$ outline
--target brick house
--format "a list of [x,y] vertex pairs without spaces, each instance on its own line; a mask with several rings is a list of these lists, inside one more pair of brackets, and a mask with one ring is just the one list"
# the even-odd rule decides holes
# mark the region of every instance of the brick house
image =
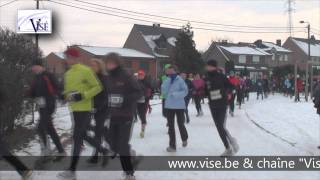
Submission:
[[275,67],[282,66],[290,64],[294,64],[294,62],[290,61],[291,59],[292,51],[281,46],[281,40],[277,40],[276,43],[263,41],[262,40],[258,40],[253,43],[255,44],[257,48],[261,49],[266,52],[272,55],[271,59],[272,60],[267,62],[270,69],[270,70],[274,68]]
[[134,25],[124,45],[124,48],[128,48],[137,50],[155,57],[157,65],[157,75],[163,74],[162,73],[163,66],[167,63],[171,63],[171,57],[173,50],[175,46],[176,39],[180,31],[179,29],[161,27],[160,24],[155,24],[152,26],[134,24]]
[[65,74],[66,67],[64,63],[65,58],[64,53],[60,52],[52,52],[47,56],[45,57],[46,67],[48,71],[53,73],[57,76],[59,80],[62,80],[63,76],[64,72]]
[[234,71],[237,73],[240,73],[246,70],[249,74],[250,78],[255,79],[260,75],[269,73],[269,67],[268,63],[271,59],[272,55],[258,48],[254,44],[246,43],[239,43],[237,44],[225,42],[213,42],[207,51],[203,55],[203,59],[206,61],[210,59],[214,59],[218,61],[219,66],[227,72]]
[[[89,46],[76,45],[71,46],[78,49],[80,53],[79,61],[83,64],[90,65],[90,58],[102,58],[108,54],[112,52],[118,53],[122,57],[124,67],[132,73],[136,72],[141,69],[145,70],[145,72],[153,78],[156,78],[156,61],[154,56],[143,53],[136,50],[124,48],[111,47]],[[62,53],[50,53],[46,58],[47,66],[48,70],[56,74],[61,77],[62,74],[66,71],[66,67],[64,65],[63,61],[65,58]]]
[[[284,47],[291,50],[292,52],[291,60],[293,63],[297,62],[298,68],[302,70],[306,70],[306,63],[308,60],[308,39],[301,38],[289,37],[282,46]],[[320,40],[316,40],[314,36],[311,37],[311,42],[310,51],[311,59],[313,62],[313,66],[317,67],[318,69],[320,66]]]

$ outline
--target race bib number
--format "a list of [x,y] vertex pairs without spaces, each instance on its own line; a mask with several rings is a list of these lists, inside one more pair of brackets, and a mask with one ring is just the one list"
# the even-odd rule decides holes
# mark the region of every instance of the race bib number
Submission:
[[139,99],[138,99],[137,103],[145,103],[145,96],[143,96]]
[[213,90],[215,91],[210,91],[210,99],[213,100],[217,100],[222,98],[222,95],[220,90]]
[[109,107],[116,108],[121,108],[123,105],[124,99],[122,95],[120,94],[110,94],[108,100]]
[[35,103],[37,104],[39,108],[45,108],[46,106],[46,102],[45,98],[41,97],[39,97],[35,99]]

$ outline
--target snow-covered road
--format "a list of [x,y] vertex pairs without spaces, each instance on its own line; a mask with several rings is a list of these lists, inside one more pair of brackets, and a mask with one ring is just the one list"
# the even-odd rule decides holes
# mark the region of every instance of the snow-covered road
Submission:
[[[320,155],[320,151],[316,148],[320,143],[320,120],[312,106],[312,103],[295,103],[291,100],[280,95],[274,95],[263,101],[256,101],[253,95],[251,100],[244,105],[241,110],[236,108],[235,117],[229,117],[227,121],[227,126],[231,134],[237,139],[240,146],[240,152],[236,155],[262,155],[277,156]],[[140,154],[147,156],[168,156],[172,155],[176,156],[218,156],[223,152],[224,148],[209,112],[208,105],[203,106],[205,114],[203,117],[196,117],[194,104],[190,104],[191,123],[186,126],[189,134],[189,144],[187,148],[181,148],[181,141],[177,133],[178,148],[176,153],[169,153],[165,150],[168,145],[168,138],[166,125],[166,121],[161,115],[161,105],[154,105],[152,114],[148,116],[148,125],[144,139],[139,138],[140,123],[136,123],[134,129],[132,140],[132,147]],[[137,180],[141,179],[146,180],[159,179],[163,180],[170,179],[181,179],[185,180],[190,179],[250,179],[254,180],[261,179],[320,179],[320,172],[216,172],[207,172],[197,171],[187,172],[136,172]],[[112,180],[120,178],[120,172],[78,172],[78,180],[90,179],[94,176],[96,180]],[[60,108],[56,116],[55,123],[59,130],[59,134],[63,133],[68,134],[71,123],[67,108]],[[20,155],[37,155],[39,151],[39,147],[38,142],[34,141],[29,143],[29,147],[16,153]],[[51,180],[56,179],[57,172],[36,172],[35,180]],[[0,179],[19,179],[17,175],[13,172],[0,172]],[[92,149],[88,148],[84,151],[84,154],[90,155]],[[71,146],[67,148],[70,153]]]

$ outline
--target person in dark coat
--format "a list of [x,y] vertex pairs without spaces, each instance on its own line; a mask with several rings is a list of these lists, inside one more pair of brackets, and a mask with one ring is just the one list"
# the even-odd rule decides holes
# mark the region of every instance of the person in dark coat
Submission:
[[258,101],[260,94],[263,101],[264,98],[264,93],[263,95],[264,89],[264,85],[263,85],[264,83],[260,75],[259,75],[258,79],[256,81],[256,87],[257,95],[257,99]]
[[150,82],[146,79],[146,75],[144,71],[145,70],[139,70],[138,73],[138,82],[140,86],[143,93],[143,94],[139,100],[137,102],[137,113],[141,121],[141,128],[140,137],[143,138],[144,138],[147,121],[146,115],[149,108],[149,102],[152,96],[152,87]]
[[[7,147],[6,143],[2,140],[2,136],[0,133],[0,156],[6,160],[9,164],[13,166],[22,178],[24,180],[30,180],[32,179],[33,171],[28,168],[24,163],[11,153]],[[3,84],[4,84],[1,79],[1,76],[0,79],[0,113],[5,110],[6,101],[6,97]]]
[[220,156],[231,156],[235,154],[240,149],[235,139],[230,134],[226,128],[225,124],[226,122],[226,116],[228,103],[228,99],[232,98],[228,92],[232,91],[234,88],[233,84],[230,82],[226,76],[218,71],[217,65],[217,61],[213,60],[209,60],[206,67],[207,71],[207,76],[205,79],[205,91],[208,97],[209,101],[209,105],[212,115],[214,121],[222,141],[226,149],[224,153]]
[[[318,81],[315,85],[315,87],[312,95],[313,99],[314,106],[316,109],[317,110],[317,114],[320,115],[320,82]],[[320,149],[320,146],[318,146],[318,149]]]
[[131,136],[132,132],[133,120],[134,113],[136,109],[136,104],[138,100],[143,94],[143,93],[137,81],[134,77],[124,70],[121,64],[121,59],[119,55],[115,53],[109,53],[104,59],[106,66],[108,72],[107,81],[108,106],[110,114],[110,126],[108,135],[110,139],[110,145],[112,150],[116,153],[120,155],[120,159],[122,167],[127,179],[134,179],[134,174],[133,159],[131,156],[131,147],[129,143]]
[[264,98],[267,98],[270,90],[269,85],[269,81],[267,75],[264,75],[262,80],[263,82],[263,88]]
[[[99,59],[91,59],[91,67],[96,74],[97,77],[101,83],[102,87],[102,91],[94,97],[93,101],[94,105],[94,118],[95,122],[94,131],[95,137],[94,137],[97,144],[102,144],[103,136],[106,135],[107,127],[105,127],[105,123],[108,115],[108,101],[106,89],[107,87],[106,76],[105,65],[103,61]],[[98,157],[99,151],[95,148],[93,155],[88,161],[89,163],[93,163],[94,164],[98,163]],[[104,139],[108,141],[108,137],[104,137]]]
[[42,66],[41,62],[35,62],[32,67],[32,71],[35,75],[31,85],[30,89],[27,94],[29,96],[34,99],[39,109],[39,113],[40,117],[38,127],[38,132],[43,144],[42,155],[48,155],[52,152],[48,147],[48,140],[47,136],[49,135],[52,139],[53,143],[56,145],[58,152],[58,156],[65,156],[66,154],[62,145],[59,137],[53,124],[53,118],[52,116],[55,111],[56,107],[56,101],[57,97],[61,94],[61,87],[58,82],[54,75],[49,72]]
[[186,119],[186,123],[189,123],[190,121],[189,113],[188,112],[188,108],[190,101],[192,98],[193,89],[194,89],[193,85],[191,80],[187,78],[187,74],[185,73],[180,73],[181,78],[184,79],[188,89],[188,93],[186,97],[185,98],[186,106],[185,113]]

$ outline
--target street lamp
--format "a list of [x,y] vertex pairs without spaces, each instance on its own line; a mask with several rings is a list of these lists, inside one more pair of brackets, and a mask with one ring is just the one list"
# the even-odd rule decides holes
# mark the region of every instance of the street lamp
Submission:
[[[309,76],[308,78],[309,72],[308,73],[309,69],[309,62],[311,59],[310,46],[311,45],[310,38],[310,23],[305,21],[300,21],[301,24],[307,24],[307,27],[306,27],[308,31],[308,58],[306,64],[306,78],[305,95],[306,101],[308,101],[309,92],[308,88],[309,90]],[[311,82],[310,80],[311,86],[311,93],[313,89],[313,67],[312,69],[313,65],[313,62],[311,61]]]

